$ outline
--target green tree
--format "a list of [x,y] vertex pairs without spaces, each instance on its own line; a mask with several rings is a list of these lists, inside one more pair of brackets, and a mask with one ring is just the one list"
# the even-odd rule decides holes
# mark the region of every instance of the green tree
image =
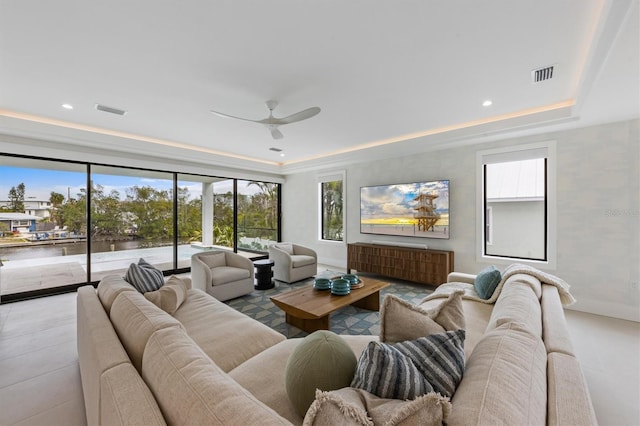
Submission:
[[127,190],[127,194],[125,210],[130,213],[136,226],[136,234],[146,240],[163,240],[170,239],[173,234],[173,207],[172,196],[169,191],[163,190],[158,190],[149,186],[143,186],[141,187],[136,185]]
[[91,238],[99,240],[116,240],[121,238],[124,233],[125,224],[123,218],[124,216],[120,199],[120,194],[117,190],[113,190],[108,194],[104,194],[104,188],[101,184],[93,187],[91,194],[92,201],[91,232]]
[[62,225],[60,212],[60,208],[64,202],[65,198],[63,194],[51,191],[49,200],[51,204],[50,213],[51,218],[55,225]]
[[61,206],[60,205],[59,214],[60,220],[62,225],[67,226],[68,229],[78,234],[87,235],[86,213],[87,215],[86,191],[83,187],[77,195],[77,198],[72,198],[68,200]]
[[202,234],[201,230],[202,226],[202,202],[201,198],[189,200],[189,191],[187,187],[183,188],[178,188],[178,235],[181,242],[200,240]]
[[16,187],[11,187],[8,196],[10,204],[9,206],[11,211],[18,212],[24,212],[25,208],[24,206],[25,184],[21,183]]

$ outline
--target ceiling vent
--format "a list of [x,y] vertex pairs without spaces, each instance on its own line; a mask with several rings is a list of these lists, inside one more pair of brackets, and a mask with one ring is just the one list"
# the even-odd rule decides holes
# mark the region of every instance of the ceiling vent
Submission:
[[533,70],[531,72],[532,83],[538,83],[547,80],[552,79],[554,70],[554,65],[545,67]]
[[127,113],[127,111],[99,104],[96,104],[95,107],[97,110],[109,113],[118,115],[123,116]]
[[269,148],[270,151],[278,152],[282,152],[282,149],[274,147]]

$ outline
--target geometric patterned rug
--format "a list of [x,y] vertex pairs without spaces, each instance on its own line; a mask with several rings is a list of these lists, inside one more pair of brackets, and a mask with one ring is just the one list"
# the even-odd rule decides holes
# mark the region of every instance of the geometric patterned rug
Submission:
[[[307,333],[285,322],[285,313],[271,302],[270,297],[277,294],[313,284],[313,278],[290,284],[274,280],[275,287],[268,290],[255,290],[250,294],[224,302],[238,311],[247,315],[281,333],[288,338],[305,337]],[[332,313],[330,317],[330,328],[333,333],[346,335],[379,335],[379,312],[366,310],[352,306],[347,306]],[[381,290],[381,302],[386,294],[392,294],[410,302],[416,304],[433,291],[434,287],[398,280],[392,280],[374,275],[363,273],[359,275],[380,279],[389,282],[389,286]]]

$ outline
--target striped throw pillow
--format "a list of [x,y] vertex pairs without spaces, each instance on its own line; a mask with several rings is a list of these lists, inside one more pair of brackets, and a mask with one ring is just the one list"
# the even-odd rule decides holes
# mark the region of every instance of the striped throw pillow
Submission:
[[359,358],[354,378],[350,386],[362,389],[382,398],[399,399],[408,400],[434,391],[451,398],[464,373],[464,347],[465,330],[460,330],[438,333],[412,340],[390,344],[378,342],[370,342]]
[[164,285],[164,279],[161,271],[141,258],[137,264],[131,263],[125,275],[124,279],[133,286],[141,293],[155,291]]

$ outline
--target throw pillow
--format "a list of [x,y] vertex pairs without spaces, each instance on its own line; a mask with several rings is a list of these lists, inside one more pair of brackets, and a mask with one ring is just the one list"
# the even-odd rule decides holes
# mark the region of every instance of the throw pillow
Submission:
[[479,274],[478,272],[474,282],[474,287],[479,297],[485,300],[491,298],[492,295],[502,278],[499,270],[497,270],[495,266],[492,265],[482,270]]
[[447,398],[433,392],[410,401],[380,398],[363,390],[349,387],[330,392],[316,391],[316,399],[309,409],[304,419],[303,425],[323,424],[340,425],[384,425],[388,426],[403,425],[421,425],[429,426],[442,425],[451,412],[451,404]]
[[412,304],[404,300],[392,295],[385,296],[380,311],[380,342],[395,343],[415,339],[437,333],[465,329],[465,320],[462,305],[462,297],[463,291],[458,291],[451,294],[436,307],[431,309],[426,309]]
[[332,332],[324,330],[320,330],[309,335],[301,341],[291,354],[287,362],[285,372],[285,383],[287,394],[298,414],[303,417],[314,399],[316,388],[327,391],[339,389],[350,385],[356,366],[357,360],[353,352],[343,338]]
[[382,398],[403,399],[412,399],[433,391],[437,392],[444,396],[451,397],[462,377],[464,370],[464,330],[456,330],[389,345],[381,342],[370,342],[359,358],[351,386],[363,389]]
[[125,275],[124,279],[136,288],[140,293],[144,293],[157,290],[164,285],[164,278],[161,271],[141,258],[140,257],[138,264],[131,263]]
[[178,309],[187,297],[187,287],[184,282],[175,276],[171,276],[167,281],[159,290],[144,293],[145,297],[161,309],[171,315]]

